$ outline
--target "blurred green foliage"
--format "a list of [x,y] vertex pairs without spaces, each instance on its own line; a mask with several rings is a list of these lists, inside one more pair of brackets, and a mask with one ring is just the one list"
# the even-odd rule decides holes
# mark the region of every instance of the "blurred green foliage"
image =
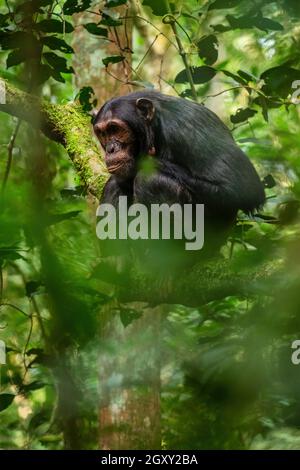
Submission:
[[[169,1],[143,0],[142,16],[173,42],[174,36],[165,15],[170,16],[189,59],[192,83],[177,48],[167,55],[169,73],[165,78],[166,89],[189,99],[195,85],[198,100],[217,110],[233,130],[235,138],[256,165],[266,183],[267,203],[263,211],[252,218],[241,215],[233,235],[223,249],[222,256],[231,260],[237,270],[242,266],[255,266],[266,260],[281,260],[282,272],[267,281],[254,282],[252,295],[223,298],[194,309],[178,305],[169,306],[161,326],[162,404],[163,447],[167,449],[203,449],[300,448],[300,376],[298,367],[291,363],[291,342],[300,337],[300,232],[299,228],[300,168],[300,105],[292,100],[293,84],[300,79],[300,22],[299,3],[295,0],[256,0]],[[1,365],[0,411],[1,415],[0,448],[59,449],[65,447],[97,448],[99,388],[98,383],[98,363],[101,359],[100,333],[108,315],[118,313],[125,328],[139,318],[141,307],[120,306],[114,297],[114,288],[91,276],[99,253],[92,211],[85,192],[62,148],[31,130],[27,124],[1,113],[0,162],[0,182],[2,189],[0,208],[0,337],[7,345],[7,365]],[[11,0],[0,2],[0,75],[25,90],[39,94],[51,102],[65,103],[77,96],[86,111],[96,105],[92,86],[77,91],[72,81],[72,36],[75,32],[72,15],[96,6],[92,1]],[[135,24],[133,48],[133,68],[143,63],[133,81],[152,87],[153,68],[146,39]],[[127,1],[100,1],[103,14],[98,22],[83,25],[88,33],[104,39],[112,28],[122,28],[123,21],[114,9]],[[103,70],[126,59],[121,54],[103,58]],[[166,40],[163,56],[171,46]]]

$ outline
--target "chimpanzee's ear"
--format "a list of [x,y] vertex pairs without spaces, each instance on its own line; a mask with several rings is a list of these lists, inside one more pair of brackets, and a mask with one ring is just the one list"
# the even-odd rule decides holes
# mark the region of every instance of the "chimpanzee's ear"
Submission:
[[92,117],[96,117],[97,113],[98,115],[99,110],[94,108],[93,109],[89,111],[89,113]]
[[136,100],[136,106],[138,111],[142,116],[147,121],[151,122],[154,116],[155,110],[153,103],[150,99],[146,98],[140,98]]

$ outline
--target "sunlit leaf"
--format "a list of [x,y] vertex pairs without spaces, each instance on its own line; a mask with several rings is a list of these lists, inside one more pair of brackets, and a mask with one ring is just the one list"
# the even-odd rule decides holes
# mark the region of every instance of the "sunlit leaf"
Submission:
[[2,393],[1,395],[0,393],[0,412],[4,410],[10,406],[13,401],[15,397],[15,395],[6,393]]

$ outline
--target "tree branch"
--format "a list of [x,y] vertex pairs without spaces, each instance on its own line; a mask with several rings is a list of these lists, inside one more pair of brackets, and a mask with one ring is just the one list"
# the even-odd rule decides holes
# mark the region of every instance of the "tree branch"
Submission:
[[5,92],[5,104],[0,104],[0,110],[17,117],[30,123],[36,128],[40,128],[45,135],[51,139],[63,145],[66,149],[78,175],[86,186],[89,192],[99,198],[102,193],[104,185],[108,177],[108,173],[92,135],[90,117],[84,113],[79,105],[74,104],[58,105],[49,103],[13,87],[4,80]]
[[140,270],[133,269],[126,278],[126,282],[118,287],[117,297],[122,302],[127,302],[136,301],[147,302],[153,306],[161,304],[182,304],[187,306],[196,307],[203,305],[211,301],[227,297],[233,295],[252,295],[258,292],[257,288],[258,284],[261,294],[265,284],[266,296],[270,290],[269,282],[271,282],[273,276],[277,276],[280,271],[282,261],[265,261],[259,265],[248,267],[235,266],[232,262],[222,259],[215,259],[208,262],[194,265],[192,269],[183,271],[180,278],[176,278],[176,280],[163,282],[159,277],[155,279],[151,278],[145,274],[141,274]]

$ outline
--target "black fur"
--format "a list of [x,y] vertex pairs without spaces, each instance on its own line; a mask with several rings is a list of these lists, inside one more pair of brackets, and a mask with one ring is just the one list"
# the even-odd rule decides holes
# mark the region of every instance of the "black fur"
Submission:
[[[126,122],[133,131],[137,140],[136,157],[137,161],[142,155],[146,155],[151,147],[155,147],[155,155],[148,158],[153,158],[158,169],[149,179],[137,171],[136,175],[128,180],[113,175],[107,183],[101,202],[110,202],[116,205],[119,195],[127,195],[131,202],[141,202],[146,204],[166,202],[201,203],[205,204],[206,241],[208,233],[218,235],[220,240],[224,241],[222,234],[227,234],[229,228],[233,225],[239,209],[251,213],[262,205],[265,199],[264,188],[253,166],[247,157],[235,143],[229,130],[215,114],[204,106],[184,99],[168,96],[152,91],[141,91],[110,100],[104,105],[95,118],[95,122],[104,119],[108,112]],[[155,109],[154,117],[150,124],[141,115],[135,104],[140,97],[151,100]]]

